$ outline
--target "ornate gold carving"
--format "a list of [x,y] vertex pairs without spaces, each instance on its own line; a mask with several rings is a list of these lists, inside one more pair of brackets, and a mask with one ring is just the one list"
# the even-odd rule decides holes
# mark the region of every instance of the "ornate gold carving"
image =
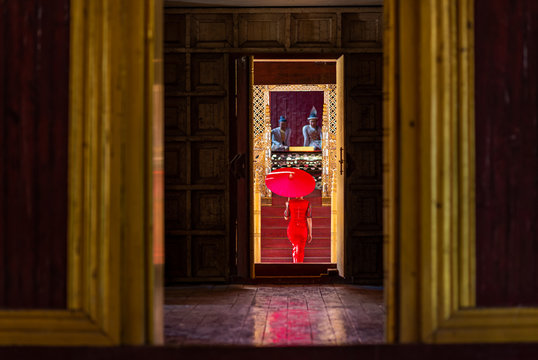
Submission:
[[267,202],[271,197],[271,193],[265,185],[264,180],[265,174],[271,171],[271,162],[270,155],[271,137],[270,133],[271,129],[270,116],[269,93],[273,91],[324,91],[323,118],[322,126],[323,138],[323,148],[322,195],[326,204],[330,204],[330,199],[334,181],[337,162],[336,145],[336,84],[316,84],[314,85],[253,85],[253,158],[254,186],[255,190],[262,198],[262,202]]

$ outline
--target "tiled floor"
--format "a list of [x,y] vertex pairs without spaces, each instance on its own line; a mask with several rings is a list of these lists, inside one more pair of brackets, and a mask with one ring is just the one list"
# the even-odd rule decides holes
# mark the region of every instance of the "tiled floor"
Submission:
[[165,312],[165,335],[167,344],[195,345],[194,344],[274,346],[305,345],[331,345],[371,343],[380,343],[384,341],[383,329],[385,317],[382,289],[368,288],[351,285],[335,284],[333,285],[206,285],[171,287],[166,289]]

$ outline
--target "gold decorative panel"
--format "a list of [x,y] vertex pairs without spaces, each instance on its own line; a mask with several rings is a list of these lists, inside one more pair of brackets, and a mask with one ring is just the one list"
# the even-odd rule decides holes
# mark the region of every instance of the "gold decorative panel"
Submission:
[[192,100],[191,110],[192,114],[191,121],[191,135],[225,135],[226,131],[225,127],[224,102],[227,98],[215,97],[207,97],[193,97]]
[[225,86],[225,78],[226,70],[224,58],[223,54],[193,54],[191,58],[192,76],[191,74],[192,83],[192,87],[194,91],[215,90],[226,91]]
[[240,14],[239,21],[239,47],[285,47],[285,27],[286,25],[285,14]]
[[191,163],[192,167],[192,184],[225,184],[226,180],[224,171],[225,164],[224,153],[225,155],[224,142],[206,142],[192,142],[192,147],[191,151],[192,155],[192,159]]
[[342,45],[348,47],[382,47],[382,13],[380,10],[375,12],[369,12],[347,13],[342,14]]
[[225,219],[225,212],[224,193],[220,191],[196,191],[192,190],[192,229],[209,230],[222,230],[226,228]]
[[291,47],[336,47],[336,25],[337,19],[336,14],[322,14],[317,13],[315,14],[304,13],[300,14],[291,14]]
[[213,48],[233,47],[233,16],[230,14],[197,14],[191,16],[191,47]]

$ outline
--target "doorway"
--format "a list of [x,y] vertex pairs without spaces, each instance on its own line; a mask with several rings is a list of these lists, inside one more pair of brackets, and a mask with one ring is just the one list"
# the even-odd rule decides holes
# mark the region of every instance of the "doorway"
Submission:
[[[382,65],[380,34],[381,8],[347,8],[343,11],[329,8],[311,8],[311,14],[298,13],[292,8],[264,9],[230,9],[224,12],[213,9],[171,8],[165,10],[164,72],[165,86],[165,278],[167,283],[198,281],[242,281],[256,276],[255,268],[256,248],[252,240],[254,232],[260,232],[251,218],[253,198],[250,193],[252,154],[250,146],[250,83],[252,67],[249,58],[239,54],[254,54],[258,59],[329,60],[336,61],[337,55],[343,54],[339,73],[343,81],[317,81],[318,84],[341,84],[342,90],[337,92],[345,134],[336,154],[342,201],[338,201],[339,210],[331,205],[331,218],[336,214],[345,218],[347,226],[337,231],[331,219],[331,230],[341,240],[331,242],[330,263],[338,264],[338,272],[347,281],[359,284],[380,285],[383,279],[382,162],[381,71]],[[367,25],[376,32],[352,32]],[[334,27],[338,21],[344,30],[337,32]],[[294,71],[285,75],[291,78],[300,72]],[[279,32],[286,26],[290,27],[291,32]]]
[[[343,217],[338,218],[338,162],[343,150],[343,145],[338,143],[339,133],[344,131],[344,126],[337,122],[344,117],[338,115],[338,89],[343,90],[342,84],[337,87],[337,59],[333,57],[285,58],[276,59],[254,56],[251,60],[252,77],[249,85],[250,95],[250,115],[249,120],[251,160],[251,221],[253,225],[250,242],[253,250],[253,277],[284,276],[318,276],[336,271],[338,260],[340,260],[340,272],[343,276],[343,256],[338,256],[337,227],[343,228]],[[312,220],[312,240],[304,248],[304,259],[293,266],[288,265],[298,260],[292,258],[292,245],[287,236],[287,222],[283,217],[286,198],[271,192],[265,185],[264,178],[266,173],[284,167],[295,168],[308,172],[315,180],[315,189],[304,198],[308,201]],[[321,140],[311,144],[304,140],[303,127],[310,127],[307,117],[313,120],[314,127]],[[279,145],[272,134],[277,127],[286,127],[286,138],[283,145]]]
[[[342,123],[336,147],[337,181],[337,204],[331,204],[335,196],[330,197],[331,221],[330,230],[338,239],[330,247],[330,264],[337,264],[339,274],[346,282],[364,285],[381,285],[383,277],[382,264],[382,180],[381,59],[380,26],[381,8],[347,8],[343,11],[326,8],[311,9],[312,14],[300,14],[291,8],[267,9],[228,9],[222,12],[211,9],[176,9],[166,11],[165,34],[165,151],[166,266],[165,277],[168,284],[192,282],[247,282],[259,275],[255,267],[256,247],[252,240],[256,225],[253,219],[252,173],[253,153],[250,141],[252,132],[251,81],[254,62],[242,54],[254,54],[255,58],[270,60],[317,60],[335,63],[337,70],[332,81],[318,81],[313,84],[337,85],[338,120]],[[361,28],[365,22],[380,31],[369,33],[375,40],[356,40],[365,33],[332,29],[338,21],[344,29]],[[343,221],[333,221],[335,216],[341,216]],[[287,74],[290,78],[299,72],[295,71]],[[279,32],[287,26],[291,31]]]

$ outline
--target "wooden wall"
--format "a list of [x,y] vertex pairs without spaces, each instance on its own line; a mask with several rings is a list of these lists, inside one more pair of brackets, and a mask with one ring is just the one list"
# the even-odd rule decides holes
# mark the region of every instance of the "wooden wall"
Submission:
[[477,305],[482,306],[497,306],[538,305],[538,124],[537,120],[538,48],[538,2],[531,0],[512,1],[506,0],[475,0],[476,41],[475,55],[476,87],[476,177],[477,227]]
[[[355,160],[354,182],[363,184],[358,188],[349,188],[349,198],[359,205],[349,207],[349,223],[365,224],[367,229],[355,226],[349,241],[360,245],[348,247],[361,254],[349,254],[351,259],[369,258],[368,264],[354,263],[354,280],[382,283],[381,160],[380,132],[381,128],[381,90],[382,7],[351,8],[250,8],[196,9],[174,8],[171,2],[165,12],[165,184],[166,278],[168,282],[202,280],[224,280],[238,274],[248,278],[250,270],[244,260],[249,255],[249,246],[248,219],[237,217],[235,199],[248,197],[248,187],[236,188],[231,184],[229,162],[239,156],[248,159],[248,153],[238,153],[235,140],[241,135],[232,133],[249,126],[247,116],[241,124],[235,112],[236,102],[248,88],[235,88],[234,72],[241,73],[234,60],[244,55],[254,55],[260,58],[334,58],[343,54],[351,59],[346,71],[355,85],[349,88],[349,103],[356,103],[347,115],[352,129],[358,130],[363,145],[351,147],[351,151],[358,150]],[[236,249],[245,266],[241,269],[234,264],[235,254],[226,253]],[[372,135],[376,137],[371,144],[364,138]],[[236,227],[246,233],[233,232]],[[297,78],[287,73],[287,79]]]
[[0,218],[0,308],[66,308],[66,243],[67,221],[67,151],[69,40],[69,0],[29,0],[25,1],[0,1]]

